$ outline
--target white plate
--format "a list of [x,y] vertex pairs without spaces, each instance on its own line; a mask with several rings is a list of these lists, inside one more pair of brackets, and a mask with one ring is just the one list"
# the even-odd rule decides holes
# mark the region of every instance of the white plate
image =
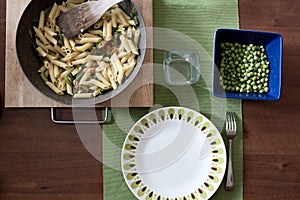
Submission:
[[181,107],[166,107],[154,111],[144,116],[132,127],[127,136],[123,145],[121,160],[123,175],[126,182],[132,193],[139,199],[182,200],[193,199],[209,199],[215,192],[218,188],[223,178],[226,167],[226,149],[222,138],[219,132],[211,121],[201,114],[190,109]]

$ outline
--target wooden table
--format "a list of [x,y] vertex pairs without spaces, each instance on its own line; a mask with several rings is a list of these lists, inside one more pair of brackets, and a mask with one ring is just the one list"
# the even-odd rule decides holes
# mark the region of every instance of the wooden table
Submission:
[[[241,29],[257,29],[269,31],[275,31],[282,34],[284,39],[282,94],[280,101],[272,102],[243,101],[244,142],[244,200],[270,199],[274,200],[291,199],[300,199],[300,127],[299,123],[300,115],[300,83],[299,79],[300,75],[300,39],[299,35],[300,29],[300,1],[296,0],[240,0],[239,4]],[[4,91],[4,60],[5,38],[5,0],[0,0],[0,91],[1,95],[0,134],[0,199],[33,200],[45,200],[49,199],[65,200],[69,199],[76,200],[95,200],[102,199],[102,165],[89,154],[82,144],[73,125],[55,125],[49,120],[50,109],[3,109]],[[85,127],[92,130],[94,126]]]

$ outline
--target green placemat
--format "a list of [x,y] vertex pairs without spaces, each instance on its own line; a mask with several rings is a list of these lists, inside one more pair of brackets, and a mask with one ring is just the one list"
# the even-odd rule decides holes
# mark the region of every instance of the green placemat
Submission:
[[[241,100],[214,98],[211,93],[211,84],[212,64],[214,32],[218,27],[238,28],[239,24],[238,17],[238,4],[237,0],[160,0],[154,0],[154,27],[153,32],[154,36],[153,40],[154,54],[154,100],[155,106],[151,108],[112,108],[112,118],[110,123],[103,125],[103,158],[104,200],[135,200],[134,196],[130,191],[125,182],[121,170],[121,150],[125,137],[130,129],[138,119],[153,109],[163,106],[181,106],[188,107],[200,112],[210,119],[220,131],[227,146],[224,128],[225,114],[226,110],[235,111],[239,117],[238,122],[238,136],[234,139],[233,158],[235,181],[235,187],[234,191],[230,192],[225,191],[224,186],[225,178],[221,186],[211,199],[227,199],[238,200],[243,199],[243,170],[242,123],[242,117]],[[166,85],[163,74],[162,66],[164,50],[182,48],[196,49],[200,56],[201,74],[200,81],[192,86],[174,87]]]

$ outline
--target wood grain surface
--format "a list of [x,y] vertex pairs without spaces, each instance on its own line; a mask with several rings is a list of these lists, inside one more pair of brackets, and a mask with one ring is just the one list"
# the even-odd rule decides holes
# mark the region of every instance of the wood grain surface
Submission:
[[300,39],[299,35],[300,27],[300,11],[300,1],[296,0],[239,0],[241,28],[250,29],[255,29],[278,32],[283,35],[283,53],[282,76],[282,95],[280,101],[270,102],[243,101],[244,127],[244,189],[245,199],[300,199],[300,131],[300,91],[300,70],[299,66],[300,58]]
[[[244,200],[283,200],[288,199],[293,200],[300,199],[300,121],[300,83],[299,79],[300,75],[300,39],[299,35],[300,29],[300,1],[296,0],[239,0],[239,11],[241,28],[275,31],[283,35],[284,45],[282,75],[282,96],[280,100],[272,102],[243,101],[244,147]],[[0,200],[48,200],[52,199],[65,200],[103,200],[102,166],[84,147],[74,125],[56,125],[49,120],[50,110],[45,108],[33,109],[13,109],[4,108],[4,73],[5,59],[4,55],[5,49],[5,0],[0,0],[0,97],[1,102],[0,123]],[[87,136],[97,126],[86,126]],[[101,153],[101,147],[99,147],[99,153]]]
[[[20,66],[17,58],[15,44],[16,28],[23,11],[31,0],[7,0],[6,5],[6,14],[7,12],[6,21],[6,35],[5,80],[5,88],[8,92],[5,93],[5,107],[67,107],[67,106],[53,100],[43,94],[34,87],[25,76]],[[153,105],[153,71],[151,63],[153,63],[153,49],[148,48],[145,55],[144,64],[139,73],[130,85],[125,90],[125,91],[118,95],[111,101],[107,101],[98,106],[112,107],[110,106],[119,107],[129,106],[132,107],[148,107]],[[143,16],[144,22],[146,27],[152,27],[152,1],[136,1],[136,4]],[[152,45],[152,34],[148,29],[147,34],[147,47],[151,47]],[[113,102],[118,102],[117,104]]]

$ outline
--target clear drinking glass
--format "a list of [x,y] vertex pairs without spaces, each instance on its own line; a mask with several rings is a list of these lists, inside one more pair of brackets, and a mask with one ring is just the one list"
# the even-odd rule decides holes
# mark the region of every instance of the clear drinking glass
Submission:
[[197,51],[196,50],[184,49],[177,49],[175,50],[170,50],[165,52],[164,56],[163,67],[165,80],[167,84],[177,86],[188,85],[193,84],[199,81],[200,75],[200,71],[199,56]]

